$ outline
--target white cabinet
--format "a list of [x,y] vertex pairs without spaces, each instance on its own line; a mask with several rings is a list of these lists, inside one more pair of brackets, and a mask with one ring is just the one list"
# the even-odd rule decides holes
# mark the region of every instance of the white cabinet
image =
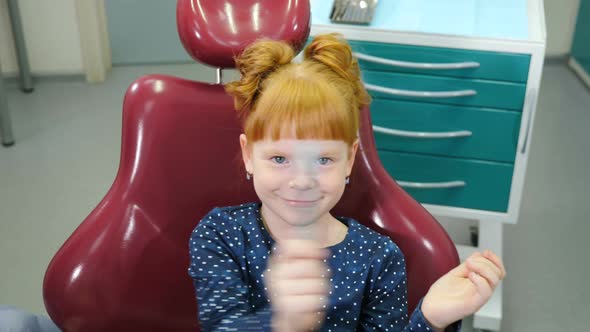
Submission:
[[[516,223],[518,218],[545,51],[546,37],[543,5],[541,0],[471,0],[467,1],[407,0],[380,0],[371,25],[333,24],[329,19],[332,1],[312,0],[312,35],[339,32],[350,42],[358,57],[364,81],[373,98],[371,109],[378,152],[387,171],[435,216],[454,222],[479,223],[479,249],[491,249],[502,256],[502,223]],[[474,316],[474,327],[499,331],[502,311],[502,291],[500,286],[491,301]],[[457,245],[462,259],[478,248]]]

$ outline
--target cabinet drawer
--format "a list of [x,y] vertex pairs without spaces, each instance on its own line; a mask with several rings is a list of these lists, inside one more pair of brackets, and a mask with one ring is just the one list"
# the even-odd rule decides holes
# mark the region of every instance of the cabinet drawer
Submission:
[[[530,60],[530,55],[483,51],[405,45],[360,41],[348,41],[359,59],[359,64],[362,69],[424,74],[429,75],[484,79],[501,81],[520,82],[527,82]],[[369,55],[367,59],[362,55]]]
[[414,152],[436,155],[449,156],[513,163],[515,159],[521,115],[519,112],[458,106],[378,99],[374,99],[370,107],[377,147],[382,150]]
[[397,73],[363,70],[362,75],[364,83],[372,96],[380,98],[410,100],[435,103],[508,109],[521,111],[523,106],[526,88],[526,84],[469,79],[464,79]]
[[[378,150],[380,159],[388,172],[411,195],[421,203],[502,212],[507,212],[513,170],[513,166],[508,164],[480,161],[428,156],[415,154],[391,152]],[[414,187],[408,185],[413,183]]]

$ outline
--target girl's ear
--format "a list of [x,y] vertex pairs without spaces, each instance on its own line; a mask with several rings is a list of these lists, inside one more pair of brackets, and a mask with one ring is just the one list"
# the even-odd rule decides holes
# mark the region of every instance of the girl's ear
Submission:
[[253,173],[252,168],[253,170],[252,163],[252,148],[251,144],[248,144],[247,138],[245,134],[241,134],[239,138],[243,160],[246,171],[247,172],[251,174]]
[[358,139],[354,141],[354,142],[350,148],[349,153],[349,157],[347,167],[347,174],[349,177],[352,171],[352,168],[354,164],[356,154],[358,149],[359,143]]

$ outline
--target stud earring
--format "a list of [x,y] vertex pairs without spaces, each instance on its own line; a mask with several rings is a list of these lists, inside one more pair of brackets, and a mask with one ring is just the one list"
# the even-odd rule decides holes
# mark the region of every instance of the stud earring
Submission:
[[347,186],[350,182],[350,178],[348,175],[345,179],[345,183]]
[[249,172],[246,172],[246,178],[247,180],[251,180],[253,176],[254,175]]

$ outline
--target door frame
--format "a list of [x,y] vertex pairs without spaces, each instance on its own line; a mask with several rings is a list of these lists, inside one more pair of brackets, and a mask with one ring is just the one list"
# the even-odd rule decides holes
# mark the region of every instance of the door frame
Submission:
[[112,68],[111,52],[107,24],[105,5],[104,0],[91,0],[79,1],[75,1],[76,12],[80,35],[80,42],[82,63],[86,81],[90,83],[99,83],[105,81],[107,72]]

